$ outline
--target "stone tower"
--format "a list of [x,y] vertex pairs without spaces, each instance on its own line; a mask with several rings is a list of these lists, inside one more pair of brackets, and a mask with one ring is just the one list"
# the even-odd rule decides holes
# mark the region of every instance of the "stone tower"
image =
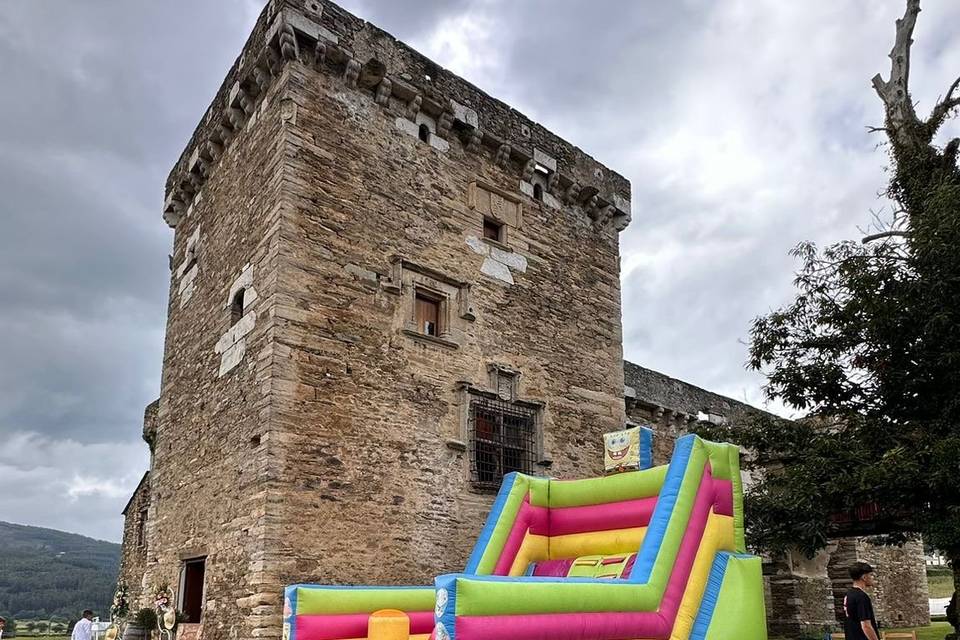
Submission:
[[271,0],[167,180],[163,218],[175,231],[161,395],[149,426],[152,467],[127,513],[138,546],[125,549],[126,576],[134,596],[145,602],[164,584],[189,616],[182,638],[280,638],[282,585],[296,581],[420,584],[440,572],[461,569],[503,473],[514,470],[568,477],[598,474],[602,466],[602,434],[624,424],[618,233],[630,222],[630,183],[578,149],[371,25],[325,0]]

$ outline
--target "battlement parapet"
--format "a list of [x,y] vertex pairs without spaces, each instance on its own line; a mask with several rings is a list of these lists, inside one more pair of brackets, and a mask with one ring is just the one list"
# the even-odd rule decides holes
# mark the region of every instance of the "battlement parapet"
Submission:
[[417,129],[417,122],[429,121],[431,135],[448,142],[457,141],[466,153],[485,154],[504,171],[518,175],[520,190],[556,208],[577,206],[600,228],[610,226],[620,232],[631,222],[630,182],[550,131],[379,29],[327,0],[271,0],[265,8],[240,54],[167,180],[163,216],[172,228],[190,211],[195,199],[230,144],[257,115],[262,100],[287,63],[298,62],[337,79],[353,91],[365,92],[405,128]]

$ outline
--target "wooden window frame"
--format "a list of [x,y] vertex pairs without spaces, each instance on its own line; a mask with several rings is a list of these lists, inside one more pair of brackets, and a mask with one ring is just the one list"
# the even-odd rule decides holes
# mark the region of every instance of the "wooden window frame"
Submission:
[[[420,287],[414,287],[414,307],[413,311],[415,330],[423,335],[431,337],[439,338],[449,333],[445,317],[445,300],[446,296],[439,295],[430,290]],[[435,306],[436,314],[435,313],[434,332],[431,333],[425,330],[423,318],[420,317],[419,313],[421,300]]]

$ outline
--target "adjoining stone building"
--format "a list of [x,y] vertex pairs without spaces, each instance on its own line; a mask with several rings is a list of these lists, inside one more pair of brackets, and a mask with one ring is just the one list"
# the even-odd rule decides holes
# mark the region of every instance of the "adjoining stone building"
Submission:
[[151,467],[127,508],[122,572],[137,605],[148,604],[159,587],[168,586],[189,619],[180,632],[184,638],[280,638],[282,587],[293,582],[416,584],[463,565],[502,475],[513,470],[575,478],[602,472],[602,433],[621,428],[628,418],[659,422],[661,435],[674,437],[698,411],[722,410],[700,400],[656,405],[635,382],[624,403],[618,235],[630,221],[630,183],[577,148],[376,28],[326,0],[271,0],[167,180],[163,219],[175,229],[161,395],[145,414],[144,435],[151,449]]
[[[899,548],[873,545],[868,538],[852,537],[834,540],[815,558],[809,559],[796,552],[781,558],[768,558],[764,565],[768,624],[771,634],[789,637],[817,635],[828,627],[835,627],[842,618],[842,598],[851,583],[847,569],[855,561],[866,561],[878,569],[873,598],[878,621],[886,628],[918,626],[929,623],[928,591],[922,541],[912,541]],[[655,431],[654,446],[655,464],[667,463],[675,440],[699,419],[714,422],[737,421],[758,410],[751,406],[629,362],[624,362],[626,412],[629,419],[636,423],[653,425]]]

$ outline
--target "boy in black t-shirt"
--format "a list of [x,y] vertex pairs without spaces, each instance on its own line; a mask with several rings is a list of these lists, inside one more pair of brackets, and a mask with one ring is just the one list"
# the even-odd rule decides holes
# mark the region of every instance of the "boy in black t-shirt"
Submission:
[[844,598],[844,631],[846,640],[879,640],[879,634],[870,596],[863,590],[874,586],[874,570],[868,563],[857,562],[848,570],[853,581],[853,586],[847,592]]

